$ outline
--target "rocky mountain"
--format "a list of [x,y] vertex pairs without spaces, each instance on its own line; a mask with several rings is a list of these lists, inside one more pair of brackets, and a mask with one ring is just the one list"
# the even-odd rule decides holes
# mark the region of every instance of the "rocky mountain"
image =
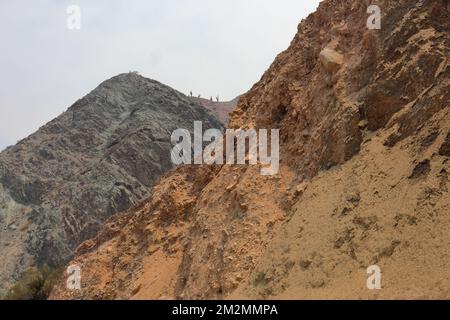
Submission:
[[[155,185],[152,196],[135,208],[109,221],[97,236],[81,245],[72,263],[82,268],[82,289],[73,291],[66,289],[64,274],[52,294],[52,299],[139,299],[316,298],[450,298],[450,246],[448,234],[450,217],[449,191],[450,85],[449,53],[450,45],[450,9],[446,0],[377,0],[323,0],[316,12],[301,23],[289,48],[278,56],[272,65],[247,94],[243,95],[230,117],[230,128],[280,128],[280,173],[275,176],[260,176],[258,165],[236,166],[183,166],[173,170]],[[369,291],[366,286],[367,268],[375,263],[382,269],[384,290]],[[367,9],[370,4],[379,5],[382,15],[381,30],[367,28]]]
[[239,101],[240,97],[239,96],[234,99],[230,101],[225,102],[221,102],[213,101],[207,99],[194,97],[190,97],[190,99],[197,103],[201,105],[212,112],[214,116],[222,122],[225,127],[228,125],[229,119],[229,115],[231,112],[237,105]]
[[74,249],[83,241],[95,235],[106,219],[133,206],[150,195],[150,187],[172,167],[170,155],[172,146],[170,140],[171,133],[178,128],[193,129],[194,120],[202,121],[205,128],[222,128],[222,124],[203,107],[191,101],[184,95],[156,81],[145,78],[133,73],[119,75],[102,83],[93,91],[70,107],[67,111],[41,128],[35,133],[0,154],[0,255],[0,288],[5,290],[26,268],[45,264],[51,267],[59,266],[72,257]]

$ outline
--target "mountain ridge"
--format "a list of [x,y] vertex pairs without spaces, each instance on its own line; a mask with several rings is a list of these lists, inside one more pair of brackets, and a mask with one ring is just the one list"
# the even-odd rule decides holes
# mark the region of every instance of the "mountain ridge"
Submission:
[[88,94],[74,103],[68,110],[42,127],[35,133],[23,139],[16,145],[8,148],[0,154],[0,227],[3,231],[0,237],[0,251],[8,258],[2,259],[0,277],[3,290],[31,266],[48,265],[55,268],[70,259],[77,245],[93,236],[107,218],[116,213],[126,210],[150,194],[150,187],[173,166],[170,160],[171,143],[170,138],[172,131],[182,127],[193,131],[193,121],[203,121],[205,127],[221,129],[222,125],[203,107],[194,103],[181,93],[157,81],[145,78],[134,73],[119,75],[103,82]]
[[[313,141],[312,149],[300,154],[310,159],[316,157],[315,163],[299,162],[307,179],[287,192],[298,196],[276,235],[259,259],[248,278],[241,282],[229,298],[292,299],[448,299],[448,283],[442,276],[448,269],[448,242],[443,233],[450,213],[448,206],[448,159],[436,155],[448,132],[449,82],[449,9],[445,1],[377,1],[370,3],[381,7],[381,31],[365,29],[368,1],[323,1],[315,14],[307,19],[309,24],[301,24],[291,51],[280,55],[279,64],[275,63],[271,72],[280,79],[269,93],[275,92],[274,106],[287,106],[289,114],[308,124],[305,129],[306,143]],[[299,61],[309,65],[319,58],[323,68],[321,77],[309,79],[312,83],[305,87],[295,73],[308,74],[312,68],[300,69]],[[382,290],[367,290],[368,267],[376,263],[382,271]],[[257,108],[259,91],[242,107]],[[299,94],[295,94],[295,84],[283,83],[283,77],[299,81]],[[325,50],[332,51],[334,56],[344,58],[326,61]],[[315,123],[310,112],[319,112],[325,116]],[[324,96],[330,95],[330,99],[317,99],[317,87]],[[315,46],[304,38],[320,40]],[[292,135],[286,138],[290,143],[299,139]],[[295,52],[304,56],[297,61]],[[326,116],[330,112],[336,112],[332,118]],[[322,102],[311,106],[313,100]],[[259,120],[267,121],[269,114]],[[331,121],[326,126],[323,118]],[[290,149],[295,152],[297,143]],[[327,68],[330,62],[335,68]]]
[[[416,298],[403,284],[415,279],[422,270],[414,268],[409,254],[397,255],[397,250],[405,250],[390,233],[404,231],[424,251],[437,252],[433,256],[436,265],[449,266],[445,245],[435,249],[436,241],[427,241],[421,244],[413,236],[416,232],[422,234],[428,225],[434,225],[438,233],[443,230],[431,216],[423,214],[423,208],[398,216],[395,202],[387,201],[393,212],[366,215],[354,208],[361,199],[340,189],[339,179],[348,179],[363,159],[374,180],[387,188],[382,167],[366,163],[380,154],[403,154],[406,162],[387,164],[390,174],[403,180],[398,192],[417,191],[409,186],[417,181],[403,176],[405,169],[397,166],[408,164],[415,177],[431,172],[430,182],[442,181],[442,191],[423,194],[424,198],[434,195],[430,206],[438,204],[435,214],[446,219],[450,212],[446,206],[448,159],[436,157],[422,163],[417,150],[426,131],[436,126],[440,129],[427,141],[430,155],[438,149],[446,151],[444,139],[448,125],[446,121],[450,87],[448,60],[450,43],[448,7],[444,1],[374,1],[382,10],[382,30],[368,30],[366,23],[368,2],[363,0],[324,0],[315,13],[300,23],[297,34],[288,49],[280,54],[258,82],[243,96],[230,116],[230,128],[280,128],[280,175],[273,177],[260,177],[257,166],[181,167],[171,171],[154,187],[154,194],[133,211],[112,221],[94,238],[82,245],[72,263],[80,267],[83,275],[81,291],[66,290],[63,276],[51,295],[51,299],[224,299],[236,297],[264,298],[301,297],[339,296],[339,290],[358,287],[364,294],[354,290],[344,292],[352,298],[392,298],[392,290],[367,293],[366,282],[360,282],[362,265],[377,256],[395,270],[403,266],[412,272],[402,275],[404,281],[395,297]],[[320,190],[326,204],[333,203],[326,197],[338,194],[336,218],[329,210],[322,210],[317,218],[326,221],[326,243],[314,232],[321,229],[314,219],[321,202],[314,202],[315,195],[307,190]],[[442,289],[436,290],[434,279],[421,287],[429,298],[441,292],[448,297],[448,282],[442,282]],[[392,242],[383,247],[365,242],[364,235],[371,236],[375,227],[379,237]],[[419,228],[397,228],[394,223],[408,223],[408,216],[414,217],[417,212]],[[301,246],[302,241],[313,243],[314,252],[304,256],[293,245]],[[333,286],[344,272],[351,286]],[[317,183],[318,176],[324,181],[332,181],[333,189],[324,191],[323,184]],[[345,261],[346,270],[341,270],[334,264],[325,264],[329,261]],[[305,214],[305,222],[297,208],[314,208]],[[344,166],[348,169],[335,179],[335,171]],[[389,194],[389,189],[382,189],[379,194]],[[395,153],[403,146],[405,154]],[[443,177],[434,177],[441,169]],[[375,142],[367,152],[366,145]]]
[[212,101],[207,99],[195,97],[190,97],[190,99],[199,104],[203,106],[209,110],[212,111],[215,116],[223,123],[225,127],[228,125],[230,112],[236,107],[239,101],[240,95],[230,101],[222,102]]

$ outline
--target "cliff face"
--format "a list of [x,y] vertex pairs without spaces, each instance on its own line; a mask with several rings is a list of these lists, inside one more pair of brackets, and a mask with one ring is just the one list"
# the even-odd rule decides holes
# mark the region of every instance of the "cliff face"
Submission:
[[[382,30],[368,30],[366,26],[368,0],[324,0],[314,14],[300,24],[298,33],[287,50],[279,55],[260,81],[243,97],[230,117],[230,128],[280,128],[280,174],[272,177],[259,176],[259,166],[182,167],[171,172],[156,185],[152,199],[145,200],[139,207],[111,221],[97,237],[81,245],[73,262],[82,268],[82,290],[66,291],[64,276],[51,298],[116,298],[131,299],[261,297],[366,297],[366,268],[373,263],[383,264],[391,279],[401,273],[402,280],[386,282],[392,288],[371,297],[417,297],[405,284],[420,277],[425,297],[448,296],[450,285],[438,277],[450,270],[450,257],[445,232],[450,212],[448,200],[448,110],[450,98],[449,57],[449,11],[447,1],[375,1],[382,9]],[[433,261],[423,267],[413,267],[426,258]],[[427,275],[425,266],[436,267],[436,272]]]
[[205,127],[221,128],[221,124],[202,107],[190,101],[182,94],[158,82],[131,73],[117,76],[103,83],[89,94],[78,101],[60,116],[43,127],[37,132],[0,154],[0,253],[3,257],[0,262],[0,288],[5,289],[27,268],[44,264],[57,267],[73,256],[73,249],[83,241],[95,235],[106,219],[118,212],[124,211],[148,196],[152,185],[172,167],[170,156],[171,147],[170,136],[173,130],[180,128],[192,129],[194,120],[202,120]]

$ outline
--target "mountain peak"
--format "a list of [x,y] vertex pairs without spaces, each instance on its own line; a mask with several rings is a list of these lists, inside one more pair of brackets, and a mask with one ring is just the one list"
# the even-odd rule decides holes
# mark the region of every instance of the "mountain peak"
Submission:
[[128,209],[149,195],[150,187],[173,166],[170,155],[172,145],[170,139],[173,130],[184,128],[193,132],[194,121],[202,121],[205,128],[222,128],[222,124],[203,107],[189,100],[179,92],[155,80],[151,80],[134,73],[119,74],[104,82],[58,117],[45,125],[35,133],[0,154],[0,251],[5,256],[0,262],[0,293],[30,266],[47,264],[54,267],[66,262],[72,257],[73,251],[82,241],[94,236],[101,226],[111,215]]

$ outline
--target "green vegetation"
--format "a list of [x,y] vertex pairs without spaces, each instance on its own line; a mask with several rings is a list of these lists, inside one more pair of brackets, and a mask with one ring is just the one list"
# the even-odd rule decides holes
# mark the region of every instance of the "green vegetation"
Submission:
[[24,272],[14,286],[12,286],[2,299],[5,300],[46,300],[50,294],[52,289],[62,272],[61,268],[53,270],[46,266],[39,268],[31,268]]

